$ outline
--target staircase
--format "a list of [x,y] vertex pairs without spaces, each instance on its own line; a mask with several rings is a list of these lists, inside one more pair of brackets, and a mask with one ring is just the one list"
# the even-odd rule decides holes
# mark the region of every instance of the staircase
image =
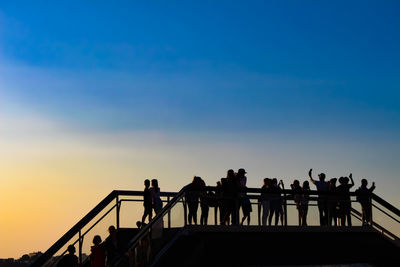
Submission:
[[[291,190],[283,190],[285,217],[283,226],[260,226],[260,207],[258,200],[261,192],[259,188],[246,190],[255,208],[252,216],[258,216],[258,224],[249,226],[218,226],[217,208],[214,209],[214,225],[198,226],[187,224],[187,206],[184,199],[188,186],[176,193],[169,192],[161,194],[166,204],[160,214],[154,217],[152,221],[141,229],[119,227],[121,204],[130,201],[141,202],[143,191],[113,191],[79,222],[32,264],[32,266],[55,266],[60,257],[65,254],[65,246],[71,244],[78,245],[79,256],[82,266],[89,266],[88,261],[83,261],[82,250],[85,237],[100,223],[112,213],[115,213],[115,222],[123,243],[123,252],[117,260],[113,262],[113,266],[137,266],[138,253],[144,249],[150,251],[147,266],[266,266],[289,265],[323,265],[362,263],[372,264],[376,266],[400,266],[400,242],[398,236],[400,232],[400,211],[381,198],[373,194],[371,195],[373,206],[373,220],[369,226],[336,227],[320,226],[296,226],[288,222],[288,217],[294,217],[298,215],[287,211],[294,205],[291,195]],[[361,220],[361,213],[355,208],[358,204],[353,204],[352,215],[356,220]],[[315,206],[315,198],[310,197],[310,207]],[[311,191],[309,196],[317,196],[319,192]],[[215,191],[216,187],[207,187],[207,191]],[[162,220],[164,225],[163,229],[158,228]],[[350,193],[354,203],[356,194]],[[132,196],[137,199],[125,199]],[[143,261],[143,255],[139,261]]]

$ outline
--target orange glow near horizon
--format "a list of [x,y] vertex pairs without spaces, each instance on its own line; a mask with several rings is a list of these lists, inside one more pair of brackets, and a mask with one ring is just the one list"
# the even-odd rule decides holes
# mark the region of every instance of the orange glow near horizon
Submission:
[[[156,133],[150,133],[80,134],[60,128],[47,121],[34,124],[28,119],[4,120],[0,120],[0,168],[1,172],[0,203],[0,258],[18,258],[27,253],[46,250],[100,201],[114,189],[142,190],[144,178],[159,178],[161,190],[168,191],[177,191],[184,185],[190,182],[194,175],[201,175],[208,185],[214,185],[217,180],[224,176],[227,169],[244,167],[248,172],[248,187],[260,187],[266,173],[270,176],[283,178],[287,187],[294,178],[304,180],[309,166],[332,166],[327,174],[347,169],[354,165],[359,169],[365,168],[365,174],[354,173],[357,187],[361,177],[379,177],[385,170],[366,167],[356,162],[349,162],[348,158],[339,158],[334,155],[305,157],[302,152],[304,144],[299,145],[294,143],[290,146],[283,140],[276,139],[268,143],[264,141],[249,143],[224,140],[214,143],[204,139],[198,140],[184,139],[180,136],[166,136]],[[400,203],[396,193],[399,183],[395,181],[383,180],[376,179],[378,193],[395,205]],[[132,212],[132,216],[127,218],[127,224],[133,224],[142,211],[139,204]],[[96,230],[105,237],[107,225],[103,225]],[[91,242],[90,238],[84,243],[88,247]],[[330,144],[330,149],[334,149],[335,144]],[[287,166],[286,162],[290,162],[291,168]],[[14,121],[20,122],[15,126]]]

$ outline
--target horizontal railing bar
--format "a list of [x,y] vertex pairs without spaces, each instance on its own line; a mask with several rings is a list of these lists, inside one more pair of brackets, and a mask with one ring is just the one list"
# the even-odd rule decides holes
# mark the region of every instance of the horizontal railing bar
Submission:
[[[125,190],[114,190],[118,196],[143,196],[143,191],[139,191]],[[160,192],[160,196],[163,197],[169,197],[174,196],[178,193],[176,192]]]
[[400,223],[400,221],[395,218],[380,208],[372,203],[373,208],[374,207],[389,217],[399,223]]
[[[373,226],[377,228],[381,231],[384,232],[393,239],[396,240],[400,239],[394,234],[389,231],[377,223],[373,221],[372,224]],[[362,214],[358,211],[353,208],[352,207],[351,211],[361,217],[361,221],[362,219]]]
[[88,223],[102,210],[116,197],[116,191],[113,191],[107,196],[97,205],[85,216],[57,241],[44,253],[30,266],[37,267],[42,266],[46,262],[61,248],[72,238]]
[[[106,216],[116,207],[116,204],[114,204],[103,216],[96,221],[97,222],[93,224],[89,229],[85,231],[86,232],[82,234],[82,238],[83,237],[92,229]],[[79,242],[79,238],[71,244],[72,245],[74,245]],[[61,257],[69,250],[65,250],[60,256]],[[59,260],[55,262],[56,264]]]
[[[137,235],[131,240],[127,246],[128,250],[137,245],[138,243],[144,236],[145,235],[149,234],[149,232],[152,226],[166,215],[169,210],[177,204],[180,198],[183,197],[185,192],[188,187],[188,185],[181,189],[179,193],[175,195],[173,199],[162,209],[160,213],[155,216],[149,223],[142,228],[141,229]],[[113,266],[118,264],[118,262],[116,262]]]
[[[123,190],[114,190],[97,205],[85,216],[68,231],[31,265],[34,267],[43,265],[46,262],[61,248],[104,209],[116,196],[139,196],[143,197],[143,191]],[[304,191],[300,193],[289,189],[282,189],[277,192],[272,192],[259,188],[248,188],[244,190],[239,190],[236,192],[247,192],[250,199],[256,199],[260,200],[263,196],[259,195],[252,195],[255,194],[265,194],[268,196],[275,196],[280,195],[281,199],[292,200],[294,195],[299,194],[313,196],[340,196],[344,195],[349,196],[356,196],[360,193],[352,192],[345,193],[335,192],[323,192],[315,190]],[[396,208],[381,198],[374,194],[370,196],[378,203],[398,216],[400,216],[400,210]],[[175,197],[182,193],[183,188],[179,193],[173,192],[160,192],[161,197]],[[217,191],[221,189],[214,186],[206,186],[198,191]],[[310,197],[309,201],[313,201],[319,199],[316,197]],[[400,221],[383,211],[387,215],[396,221]],[[123,200],[126,201],[141,201],[139,200]],[[215,198],[222,199],[218,196],[215,196]],[[92,226],[94,227],[99,221],[98,221]],[[358,202],[352,200],[350,202]],[[178,201],[182,202],[183,200]]]
[[395,214],[400,217],[400,210],[395,207],[380,197],[373,193],[372,194],[372,199],[381,205]]

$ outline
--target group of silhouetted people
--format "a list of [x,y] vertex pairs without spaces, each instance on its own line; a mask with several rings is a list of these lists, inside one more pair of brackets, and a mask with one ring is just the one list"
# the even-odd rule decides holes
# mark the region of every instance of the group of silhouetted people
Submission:
[[[247,179],[245,170],[241,168],[236,172],[231,169],[227,171],[227,175],[217,182],[215,193],[211,190],[207,190],[206,184],[201,177],[195,176],[186,191],[185,199],[188,210],[187,217],[188,225],[197,224],[199,204],[201,209],[200,225],[207,225],[208,219],[209,207],[216,207],[219,211],[219,224],[224,225],[243,225],[246,220],[248,225],[250,224],[250,216],[252,209],[250,199],[246,192]],[[316,187],[318,194],[317,201],[320,225],[323,226],[352,225],[351,216],[351,201],[349,193],[354,184],[352,173],[347,177],[331,178],[328,182],[324,173],[318,174],[319,180],[314,180],[312,176],[312,168],[309,172],[309,179]],[[261,225],[284,224],[284,202],[291,197],[294,201],[298,212],[299,225],[307,227],[307,218],[311,191],[309,182],[305,181],[301,184],[296,178],[291,185],[292,195],[285,198],[282,194],[284,187],[283,181],[276,178],[264,178],[259,201],[262,210]],[[367,189],[367,179],[362,179],[361,187],[357,191],[357,199],[362,207],[362,216],[363,226],[371,221],[371,203],[370,196],[375,187],[375,183]],[[144,203],[145,209],[142,220],[143,223],[147,215],[151,221],[152,208],[157,212],[155,196],[153,188],[157,188],[159,197],[159,191],[157,180],[153,179],[151,188],[149,180],[145,180]],[[239,212],[241,208],[243,216],[239,221]]]
[[[348,177],[332,178],[328,181],[326,181],[326,176],[323,172],[318,175],[319,179],[318,181],[312,178],[312,169],[309,170],[309,179],[316,187],[319,194],[318,197],[318,206],[320,222],[320,226],[335,226],[339,225],[343,226],[347,225],[352,227],[351,214],[351,205],[350,190],[355,184],[351,173]],[[366,179],[362,179],[360,188],[356,190],[357,201],[360,202],[362,209],[362,222],[364,226],[370,224],[372,207],[371,200],[371,194],[375,188],[375,184],[374,182],[370,188],[367,188],[368,183]],[[340,185],[336,185],[338,181]]]
[[158,180],[156,179],[152,179],[151,182],[151,188],[150,185],[150,180],[146,179],[144,182],[145,188],[143,193],[143,197],[144,213],[142,217],[142,225],[145,221],[147,216],[148,217],[148,221],[151,221],[153,212],[153,209],[156,215],[162,210],[162,201],[160,197],[160,189],[158,185]]
[[[122,247],[118,233],[114,226],[110,226],[108,229],[109,235],[104,243],[99,235],[95,235],[93,239],[93,246],[91,246],[90,263],[90,267],[100,267],[111,266],[111,264],[122,251]],[[67,250],[68,254],[64,255],[57,263],[57,267],[79,267],[78,257],[75,254],[76,251],[74,245],[69,245]]]
[[[246,172],[244,169],[239,169],[237,173],[230,169],[225,177],[218,181],[215,193],[209,190],[206,190],[206,185],[204,181],[201,177],[195,176],[192,182],[189,186],[185,197],[188,208],[188,225],[197,224],[197,212],[199,204],[201,208],[200,225],[207,225],[208,219],[209,207],[215,207],[219,209],[220,219],[220,225],[239,224],[239,223],[243,224],[246,219],[248,224],[250,224],[250,214],[252,210],[250,200],[246,193],[246,189],[247,177],[245,176]],[[241,220],[239,220],[239,209],[242,208],[243,216]]]
[[[218,181],[215,192],[208,189],[204,180],[196,175],[186,189],[185,200],[188,211],[187,215],[188,225],[197,224],[197,217],[199,204],[201,209],[200,224],[207,225],[208,219],[209,207],[214,207],[219,210],[219,224],[224,225],[243,225],[246,220],[249,226],[252,208],[249,196],[247,194],[247,182],[246,171],[242,168],[235,172],[231,169],[227,171],[227,175]],[[310,181],[316,186],[318,194],[317,200],[320,226],[352,225],[351,218],[351,201],[349,191],[355,184],[351,173],[348,177],[332,178],[327,181],[324,173],[318,174],[319,180],[314,180],[312,176],[312,168],[308,173]],[[274,218],[275,225],[284,224],[284,200],[293,199],[298,211],[298,221],[300,226],[307,226],[307,217],[310,198],[310,184],[305,180],[301,185],[299,180],[295,179],[291,185],[291,196],[282,196],[284,188],[283,181],[276,178],[264,178],[259,201],[262,211],[261,222],[263,226],[272,224]],[[102,267],[109,266],[122,251],[121,245],[117,230],[114,226],[109,226],[109,237],[103,242],[99,235],[94,236],[90,257],[90,267]],[[156,215],[160,213],[163,205],[160,196],[160,190],[157,179],[146,180],[144,182],[145,188],[143,194],[144,212],[141,221],[136,222],[139,229],[145,226],[145,220],[152,221],[154,211]],[[369,189],[367,180],[362,178],[360,187],[354,192],[362,208],[362,225],[367,225],[371,223],[372,209],[371,194],[375,188],[375,182]],[[145,266],[150,252],[150,234],[140,242],[134,252],[136,258],[144,262],[136,262],[136,266]],[[75,254],[75,247],[71,245],[67,249],[68,253],[59,260],[57,267],[79,267],[78,258]],[[243,216],[239,221],[239,212],[241,208]],[[157,227],[152,228],[152,239]],[[161,224],[158,228],[162,229],[162,219]]]

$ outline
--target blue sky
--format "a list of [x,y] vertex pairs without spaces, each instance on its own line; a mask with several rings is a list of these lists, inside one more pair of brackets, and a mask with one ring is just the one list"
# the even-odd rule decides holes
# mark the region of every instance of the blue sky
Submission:
[[109,129],[137,128],[218,130],[244,128],[255,130],[292,130],[324,129],[328,132],[346,128],[368,130],[379,128],[398,131],[399,107],[400,33],[399,6],[397,2],[341,2],[283,1],[225,2],[205,1],[200,3],[162,2],[150,4],[123,2],[116,4],[105,2],[93,4],[79,2],[58,3],[42,2],[16,4],[13,0],[1,5],[1,48],[3,61],[36,69],[40,73],[26,74],[27,79],[18,79],[18,71],[5,75],[15,87],[11,93],[49,114],[53,114],[74,123]]
[[[400,182],[400,44],[400,1],[210,1],[156,1],[148,2],[126,1],[0,1],[0,138],[0,201],[7,201],[29,184],[30,192],[38,183],[46,184],[46,188],[34,188],[42,191],[43,200],[31,200],[32,214],[41,214],[34,208],[61,204],[69,211],[48,222],[44,221],[31,227],[52,227],[45,240],[31,235],[43,232],[35,228],[17,238],[10,236],[7,246],[0,244],[0,257],[17,256],[36,247],[43,250],[113,189],[141,188],[143,178],[158,177],[164,190],[177,190],[195,175],[201,175],[211,185],[230,168],[247,168],[250,186],[259,187],[264,176],[282,177],[287,184],[294,178],[305,180],[308,168],[326,172],[329,178],[353,173],[357,184],[361,178],[377,181],[377,193],[398,206]],[[65,196],[75,195],[72,202],[51,193],[54,187],[65,189]],[[17,218],[8,222],[0,222],[0,229],[14,229]],[[76,182],[83,183],[90,192],[76,194]],[[0,217],[14,211],[18,206],[6,212],[0,206]]]

